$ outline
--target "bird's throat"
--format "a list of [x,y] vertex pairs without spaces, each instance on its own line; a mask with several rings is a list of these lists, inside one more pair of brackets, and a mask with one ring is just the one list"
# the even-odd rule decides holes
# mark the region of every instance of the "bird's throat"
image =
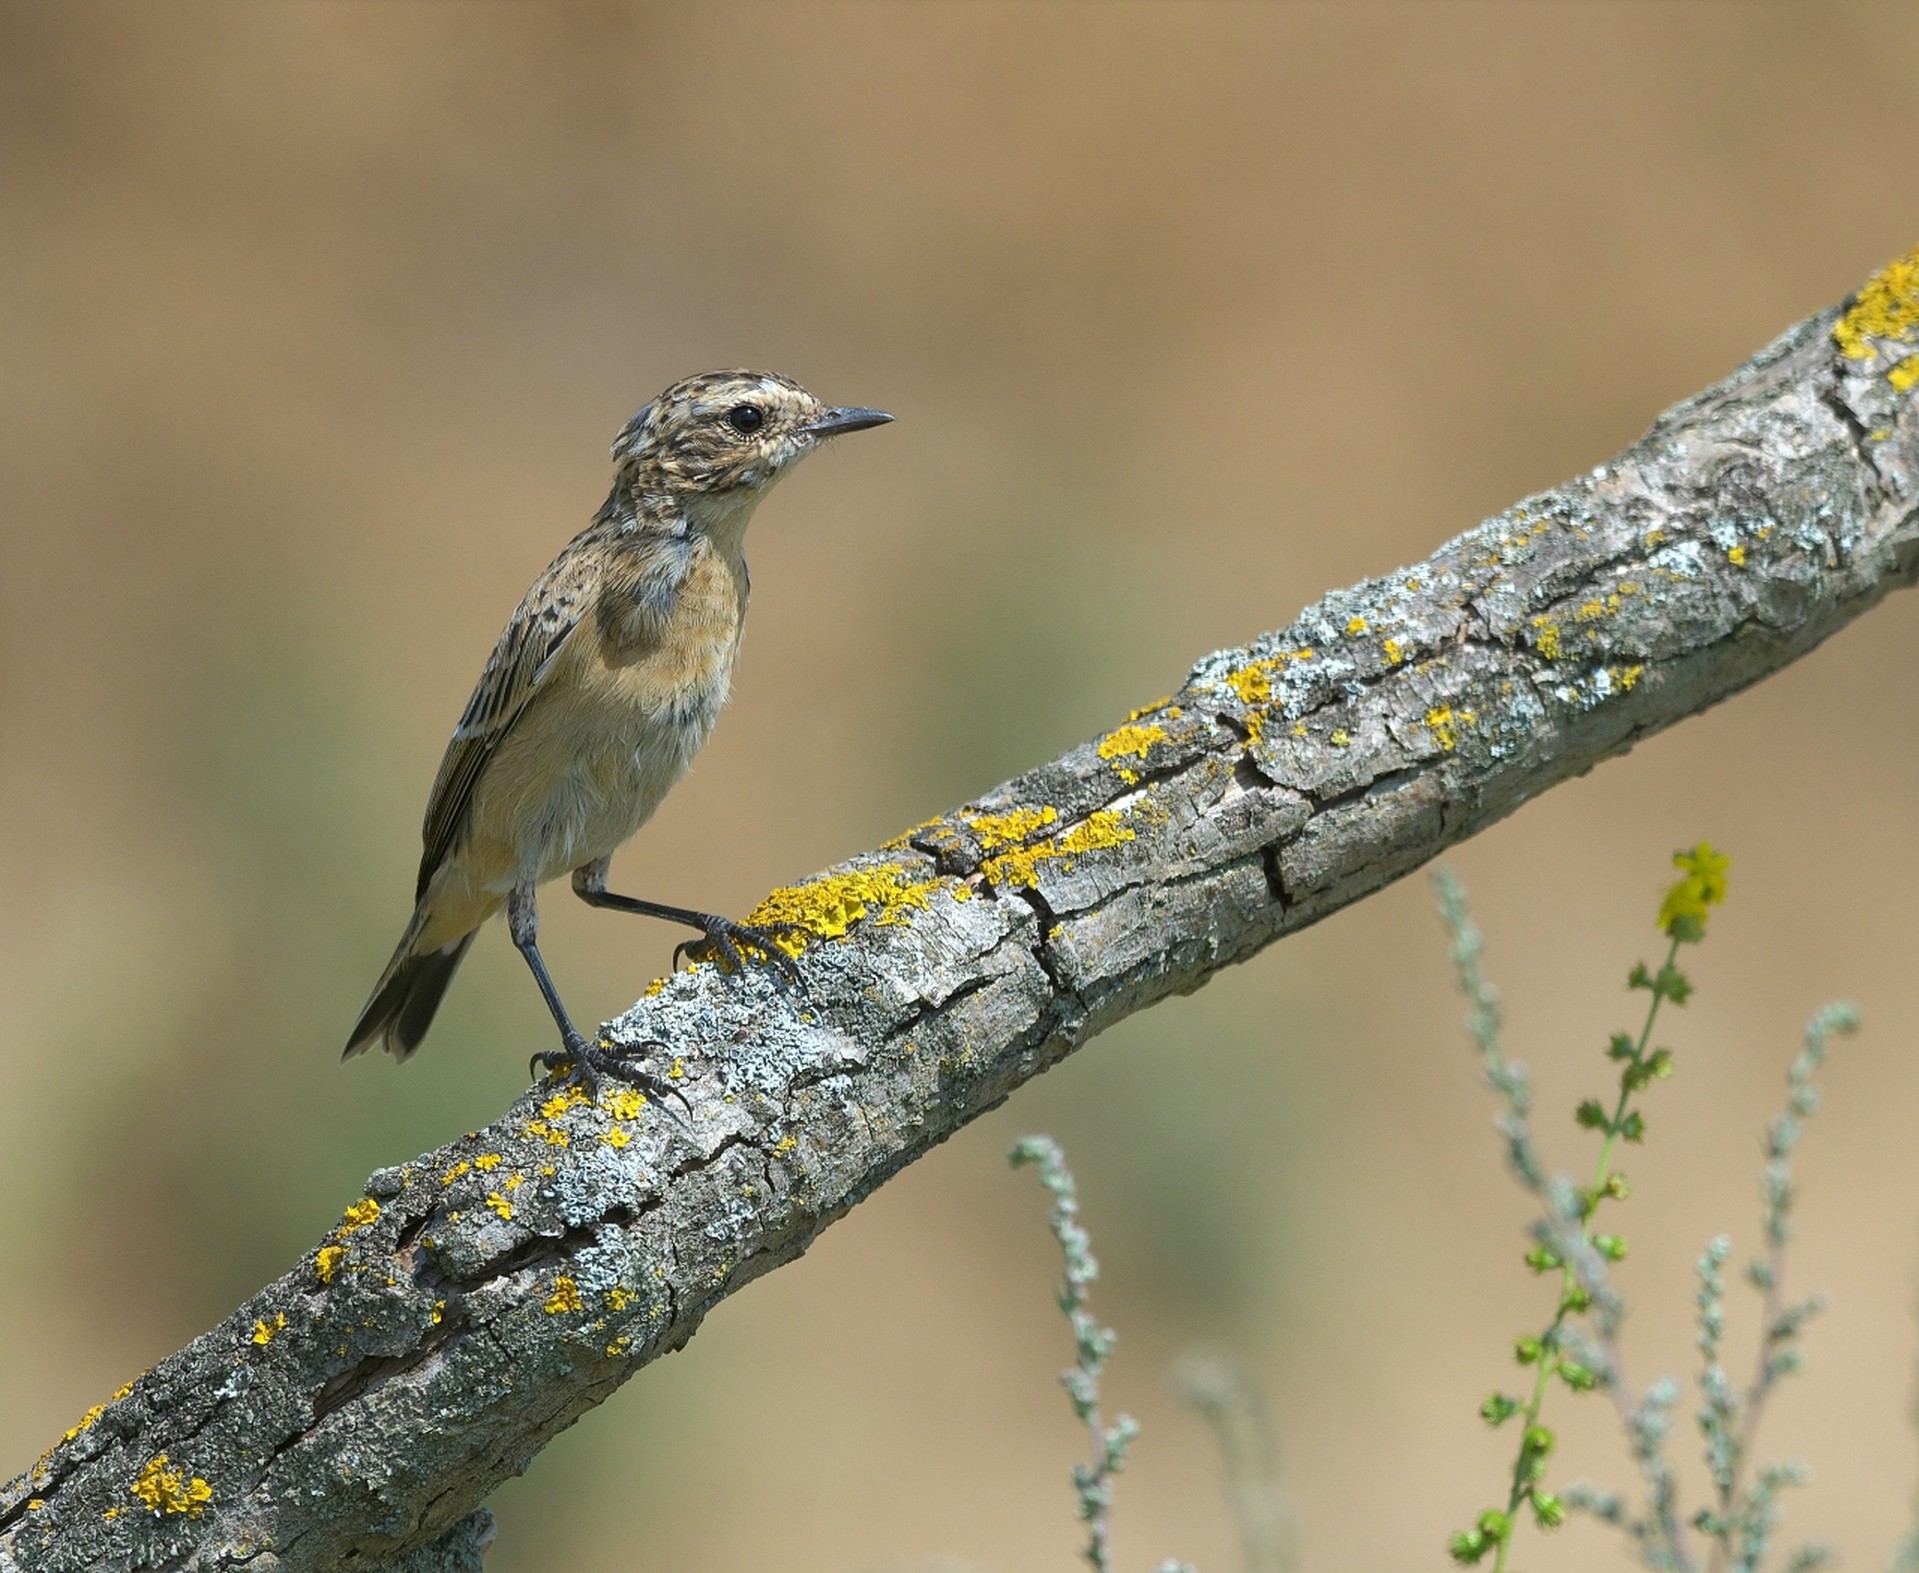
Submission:
[[707,538],[729,564],[742,564],[744,536],[753,514],[766,488],[739,488],[726,493],[701,497],[687,507],[687,516],[695,531]]

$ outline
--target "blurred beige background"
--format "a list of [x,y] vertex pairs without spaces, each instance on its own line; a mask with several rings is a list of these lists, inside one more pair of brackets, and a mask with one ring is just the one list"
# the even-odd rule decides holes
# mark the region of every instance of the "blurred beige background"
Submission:
[[[902,418],[789,482],[754,526],[755,606],[736,699],[700,766],[617,869],[623,885],[728,911],[1077,742],[1328,588],[1414,560],[1485,514],[1609,456],[1652,419],[1918,240],[1919,14],[1908,4],[497,4],[0,2],[0,1088],[0,1473],[23,1467],[83,1410],[290,1264],[376,1168],[441,1142],[501,1108],[551,1028],[503,934],[484,937],[419,1061],[335,1063],[339,1044],[404,919],[426,786],[487,649],[525,584],[601,501],[611,435],[664,382],[713,364],[767,365]],[[1169,1359],[1196,1339],[1239,1350],[1270,1390],[1310,1568],[1440,1567],[1445,1536],[1495,1497],[1509,1448],[1473,1415],[1546,1297],[1519,1265],[1524,1206],[1502,1174],[1424,881],[1410,881],[1102,1040],[909,1172],[563,1439],[500,1496],[495,1570],[1068,1568],[1077,1540],[1066,1473],[1083,1444],[1053,1379],[1068,1353],[1038,1187],[1002,1163],[1017,1134],[1054,1131],[1079,1167],[1120,1347],[1107,1392],[1146,1423],[1116,1520],[1122,1566],[1235,1564],[1207,1435],[1161,1388]],[[1843,993],[1866,1011],[1806,1147],[1797,1283],[1834,1296],[1770,1438],[1818,1470],[1791,1523],[1876,1565],[1905,1522],[1919,1463],[1909,1422],[1919,1235],[1919,838],[1919,601],[1900,597],[1776,680],[1548,797],[1459,853],[1561,1159],[1591,1162],[1569,1110],[1599,1079],[1674,847],[1705,835],[1733,852],[1733,880],[1630,1171],[1634,1374],[1690,1371],[1690,1262],[1713,1231],[1756,1236],[1758,1141],[1808,1010]],[[582,1019],[615,1013],[665,964],[674,933],[553,900],[547,952]],[[1601,1400],[1557,1401],[1563,1478],[1630,1479]],[[1582,1523],[1520,1561],[1587,1570],[1623,1560],[1609,1533]]]

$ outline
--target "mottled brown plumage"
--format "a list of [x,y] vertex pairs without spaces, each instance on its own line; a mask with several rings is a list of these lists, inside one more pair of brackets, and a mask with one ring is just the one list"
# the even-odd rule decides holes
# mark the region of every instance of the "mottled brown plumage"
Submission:
[[734,940],[757,937],[717,917],[606,892],[605,875],[612,853],[648,820],[706,740],[729,691],[750,589],[742,539],[757,503],[780,476],[829,437],[891,419],[875,410],[827,407],[793,381],[766,373],[727,370],[685,379],[633,417],[613,444],[616,476],[605,506],[535,582],[505,628],[452,737],[429,798],[413,920],[348,1040],[349,1057],[377,1043],[402,1060],[417,1047],[474,932],[502,907],[561,1031],[564,1050],[545,1059],[575,1063],[590,1081],[600,1071],[635,1074],[583,1041],[562,1007],[537,949],[536,888],[570,870],[576,891],[592,904],[665,917],[702,929],[715,947],[737,956]]

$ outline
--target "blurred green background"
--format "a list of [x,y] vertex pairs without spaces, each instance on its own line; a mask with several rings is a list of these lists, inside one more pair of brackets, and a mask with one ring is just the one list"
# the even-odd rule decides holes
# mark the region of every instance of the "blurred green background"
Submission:
[[[442,1142],[502,1108],[551,1028],[503,934],[484,937],[418,1061],[337,1063],[338,1047],[406,915],[420,810],[447,732],[506,613],[604,493],[607,443],[629,412],[673,377],[718,364],[769,366],[901,418],[782,487],[753,530],[757,596],[735,701],[698,768],[617,867],[619,885],[728,912],[1062,750],[1175,686],[1194,657],[1281,623],[1322,591],[1415,559],[1485,514],[1610,456],[1651,420],[1913,243],[1919,15],[1910,4],[513,4],[0,2],[0,721],[0,1473],[24,1467],[90,1404],[215,1320],[317,1238],[371,1170]],[[1050,1129],[1076,1161],[1105,1274],[1096,1304],[1123,1334],[1108,1393],[1146,1423],[1117,1517],[1121,1561],[1234,1562],[1206,1432],[1161,1389],[1169,1358],[1199,1338],[1238,1349],[1271,1392],[1309,1566],[1436,1566],[1511,1455],[1472,1415],[1539,1306],[1423,881],[1407,882],[1108,1036],[908,1172],[551,1448],[503,1493],[494,1569],[1067,1567],[1076,1541],[1066,1471],[1083,1444],[1052,1381],[1068,1354],[1038,1187],[1002,1163],[1017,1134]],[[1705,835],[1734,853],[1732,896],[1694,970],[1702,993],[1671,1030],[1680,1074],[1655,1091],[1628,1224],[1635,1374],[1690,1370],[1689,1264],[1715,1230],[1754,1242],[1758,1140],[1808,1010],[1845,992],[1867,1011],[1807,1146],[1798,1281],[1835,1297],[1771,1436],[1819,1469],[1793,1520],[1876,1561],[1901,1526],[1919,1467],[1907,1421],[1919,1239],[1918,926],[1919,602],[1900,597],[1779,678],[1546,798],[1459,853],[1562,1161],[1591,1161],[1565,1110],[1595,1085],[1675,847]],[[552,900],[547,953],[582,1019],[612,1015],[666,964],[672,932]],[[1564,1472],[1627,1483],[1603,1404],[1565,1404]],[[1607,1532],[1577,1525],[1550,1548],[1557,1568],[1615,1566]]]

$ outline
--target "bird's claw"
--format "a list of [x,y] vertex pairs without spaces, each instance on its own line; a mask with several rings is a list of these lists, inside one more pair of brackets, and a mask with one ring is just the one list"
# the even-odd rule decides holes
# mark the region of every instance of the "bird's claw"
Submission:
[[682,942],[673,952],[673,965],[677,968],[682,956],[693,962],[719,960],[727,971],[744,971],[746,953],[774,966],[789,983],[799,984],[801,976],[795,957],[778,942],[783,936],[808,932],[802,924],[778,922],[761,927],[715,918],[699,939]]
[[670,1048],[661,1040],[643,1040],[637,1043],[610,1045],[590,1044],[576,1032],[565,1037],[563,1048],[535,1053],[529,1061],[529,1074],[537,1079],[542,1072],[551,1075],[573,1071],[594,1101],[598,1100],[603,1076],[630,1083],[650,1095],[676,1124],[683,1124],[664,1103],[667,1098],[677,1099],[690,1117],[694,1111],[681,1088],[628,1061],[648,1050]]

